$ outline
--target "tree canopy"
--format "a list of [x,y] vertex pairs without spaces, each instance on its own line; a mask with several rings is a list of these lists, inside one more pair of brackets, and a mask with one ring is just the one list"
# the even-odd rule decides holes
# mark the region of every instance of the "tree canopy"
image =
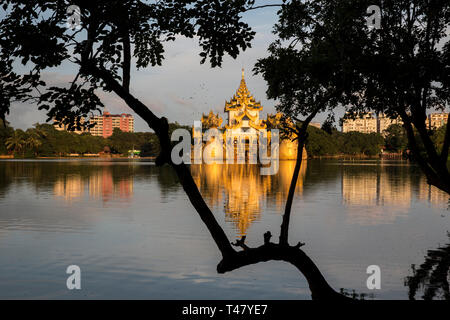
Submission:
[[[130,0],[124,1],[99,0],[93,1],[82,0],[68,1],[30,1],[4,0],[2,4],[0,27],[0,88],[2,92],[0,103],[0,114],[4,117],[8,112],[12,101],[33,99],[39,103],[39,107],[48,111],[49,119],[54,118],[63,122],[71,127],[80,127],[80,118],[101,109],[103,104],[96,94],[97,89],[114,92],[118,84],[125,92],[129,92],[131,58],[135,59],[137,68],[160,65],[164,58],[164,44],[181,36],[198,39],[201,49],[200,55],[202,63],[209,61],[213,67],[221,65],[225,53],[236,58],[240,51],[250,47],[254,34],[246,23],[242,21],[241,13],[254,5],[254,0],[222,1],[175,1],[171,0],[145,1]],[[47,87],[41,77],[42,71],[67,63],[74,63],[80,69],[73,81],[65,86]],[[73,31],[66,26],[67,18],[67,8],[71,5],[77,5],[81,11],[80,29]]]
[[[271,45],[269,57],[259,60],[255,71],[262,73],[268,84],[268,97],[281,99],[278,109],[289,115],[309,115],[318,108],[333,115],[334,107],[343,106],[347,111],[358,112],[373,111],[383,113],[394,119],[399,115],[404,123],[411,150],[430,183],[450,193],[450,176],[447,161],[450,142],[450,130],[446,131],[441,150],[437,150],[426,127],[426,111],[443,110],[449,105],[450,83],[450,44],[448,33],[450,26],[450,2],[442,0],[431,1],[423,0],[393,0],[381,1],[347,0],[338,1],[330,0],[308,1],[293,0],[285,1],[279,13],[279,21],[275,27],[275,33],[280,38]],[[377,4],[381,9],[381,29],[367,28],[367,7]],[[425,153],[420,153],[420,143],[424,146]]]

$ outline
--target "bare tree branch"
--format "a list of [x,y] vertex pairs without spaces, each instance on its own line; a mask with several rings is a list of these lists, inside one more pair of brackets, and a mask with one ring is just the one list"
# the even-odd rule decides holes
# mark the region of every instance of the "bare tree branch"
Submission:
[[282,4],[270,4],[268,5],[262,5],[251,7],[245,10],[245,12],[253,10],[265,8],[270,7],[280,7],[284,5]]
[[291,182],[287,199],[280,232],[280,245],[288,246],[288,234],[290,218],[293,200],[298,179],[301,167],[303,156],[303,148],[305,144],[307,136],[307,129],[310,123],[320,110],[322,108],[317,107],[305,120],[299,130],[297,136],[298,143],[297,152],[297,158],[293,176]]

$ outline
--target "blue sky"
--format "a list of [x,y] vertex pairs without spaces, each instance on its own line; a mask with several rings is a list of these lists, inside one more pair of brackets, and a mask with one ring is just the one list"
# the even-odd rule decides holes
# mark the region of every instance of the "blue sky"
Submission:
[[[181,38],[173,42],[166,44],[166,58],[161,67],[150,67],[139,70],[133,70],[131,88],[133,94],[150,108],[157,116],[165,116],[170,120],[189,125],[201,118],[202,113],[207,113],[211,110],[218,112],[225,118],[223,111],[225,100],[230,99],[239,86],[242,68],[246,68],[246,78],[248,87],[258,101],[260,99],[264,108],[263,117],[268,113],[274,113],[276,101],[266,99],[266,84],[261,76],[254,76],[252,70],[258,58],[266,57],[268,45],[276,38],[272,33],[273,27],[277,20],[277,7],[256,10],[246,13],[245,19],[252,27],[256,34],[252,47],[239,55],[236,60],[226,56],[222,68],[211,68],[209,64],[200,65],[200,50],[197,40]],[[45,111],[38,111],[36,105],[30,104],[16,104],[11,107],[11,113],[7,118],[13,127],[25,129],[30,127],[36,122],[45,123],[46,119]],[[70,82],[75,74],[75,67],[68,65],[49,70],[44,76],[48,83],[63,85]],[[113,94],[99,93],[108,111],[115,113],[133,113],[123,101]],[[149,131],[148,127],[144,121],[135,115],[135,131]],[[327,116],[319,115],[314,121],[323,121]],[[263,3],[278,3],[271,0]]]

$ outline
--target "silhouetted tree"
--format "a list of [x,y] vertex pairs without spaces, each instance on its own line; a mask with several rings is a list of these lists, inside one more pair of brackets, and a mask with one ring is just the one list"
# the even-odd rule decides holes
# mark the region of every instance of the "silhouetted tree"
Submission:
[[385,142],[386,148],[388,151],[397,152],[404,152],[406,149],[408,145],[408,138],[407,140],[406,132],[402,126],[397,124],[393,124],[386,129],[385,134],[386,134],[385,138]]
[[0,120],[0,154],[6,154],[8,150],[7,151],[6,144],[6,140],[13,135],[14,131],[7,123],[6,121]]
[[[450,193],[450,174],[447,165],[450,142],[450,129],[447,128],[441,150],[437,150],[426,127],[426,111],[431,110],[444,110],[450,99],[450,42],[448,36],[450,25],[450,2],[442,0],[433,1],[423,0],[389,1],[355,0],[326,0],[310,1],[292,0],[283,2],[275,32],[279,38],[270,48],[271,57],[260,60],[257,70],[263,74],[269,85],[268,96],[280,99],[279,109],[288,115],[309,114],[318,106],[317,98],[326,99],[326,107],[321,107],[321,111],[329,110],[342,105],[349,111],[362,112],[371,110],[383,113],[394,119],[400,116],[404,123],[410,148],[430,184]],[[378,4],[381,9],[381,29],[367,28],[367,7]],[[424,145],[424,152],[420,152],[419,143]],[[333,92],[331,88],[341,89]]]
[[14,133],[10,137],[6,139],[6,143],[5,143],[7,150],[15,154],[16,153],[22,152],[22,154],[24,149],[26,145],[26,143],[25,132],[22,132],[24,131],[19,129],[14,131]]
[[[156,160],[157,166],[168,164],[173,168],[189,199],[208,229],[223,257],[217,268],[218,272],[224,273],[247,265],[270,260],[281,260],[291,263],[303,273],[308,281],[313,299],[345,298],[330,287],[315,264],[300,248],[302,243],[291,247],[288,243],[288,225],[293,195],[300,167],[297,163],[283,219],[279,244],[270,242],[270,231],[264,235],[264,244],[257,248],[248,248],[243,239],[236,244],[245,250],[239,251],[235,250],[202,197],[193,179],[188,166],[184,164],[174,164],[171,159],[172,145],[169,134],[169,124],[166,118],[157,116],[130,92],[130,73],[132,57],[138,69],[162,64],[165,42],[175,40],[177,36],[198,37],[201,49],[201,62],[209,61],[213,67],[221,65],[225,53],[234,58],[249,46],[255,34],[242,19],[243,12],[257,8],[254,0],[218,1],[202,0],[117,1],[105,0],[41,1],[33,2],[13,0],[5,0],[0,22],[0,49],[1,85],[5,87],[16,81],[3,76],[10,73],[27,87],[32,89],[41,109],[47,110],[48,117],[68,124],[70,128],[79,127],[81,118],[101,109],[103,105],[96,93],[97,90],[113,92],[147,123],[159,139],[160,153]],[[47,87],[41,79],[41,72],[47,68],[59,66],[71,62],[79,70],[69,86]],[[78,5],[81,10],[81,29],[74,32],[66,29],[66,10],[69,5]],[[321,97],[315,98],[313,102],[321,102],[311,107],[312,116],[324,108],[329,101],[328,92]],[[297,132],[299,140],[303,146],[307,126],[313,117],[309,116]],[[28,73],[19,76],[20,68],[14,69],[14,63],[26,66],[29,61],[32,66]],[[32,98],[31,94],[23,98],[11,90],[5,92],[7,100]],[[3,114],[10,109],[5,103],[1,110]],[[298,158],[302,159],[303,148],[299,147]]]

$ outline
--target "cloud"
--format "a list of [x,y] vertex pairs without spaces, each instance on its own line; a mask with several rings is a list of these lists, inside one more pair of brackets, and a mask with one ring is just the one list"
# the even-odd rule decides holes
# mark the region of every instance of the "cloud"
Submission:
[[6,117],[13,127],[17,129],[22,129],[24,130],[34,126],[32,125],[38,122],[41,123],[45,123],[47,116],[45,110],[38,111],[36,104],[20,103],[12,103],[11,108],[10,114]]

